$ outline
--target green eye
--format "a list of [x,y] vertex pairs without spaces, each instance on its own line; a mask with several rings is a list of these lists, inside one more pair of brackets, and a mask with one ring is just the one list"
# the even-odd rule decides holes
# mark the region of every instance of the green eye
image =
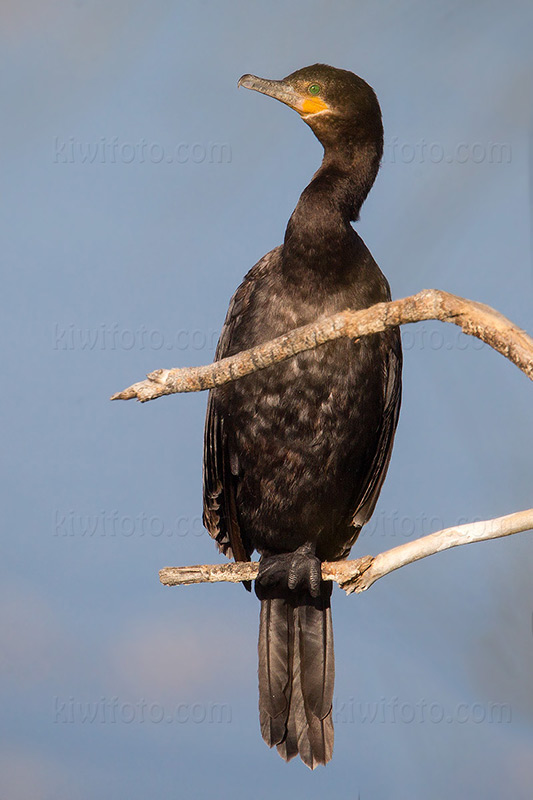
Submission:
[[311,84],[308,88],[309,93],[313,95],[317,95],[319,94],[321,90],[321,86],[319,84],[313,83],[315,84]]

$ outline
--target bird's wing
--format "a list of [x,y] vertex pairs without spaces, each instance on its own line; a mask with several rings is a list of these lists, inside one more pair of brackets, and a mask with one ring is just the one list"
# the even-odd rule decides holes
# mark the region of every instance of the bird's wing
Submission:
[[[235,499],[238,465],[229,453],[227,437],[224,430],[224,419],[217,408],[217,389],[210,391],[208,400],[204,439],[203,480],[203,522],[209,533],[215,540],[219,550],[229,557],[234,557],[236,561],[249,561],[253,549],[243,538],[239,525]],[[256,284],[267,270],[272,258],[278,255],[280,248],[276,248],[264,256],[247,274],[231,300],[215,354],[215,362],[234,353],[234,337],[240,321],[248,306]]]
[[398,329],[391,329],[382,337],[383,345],[388,349],[388,356],[385,362],[384,388],[385,392],[383,414],[378,446],[375,457],[370,468],[367,479],[364,483],[365,488],[363,493],[360,497],[353,513],[352,523],[358,530],[370,519],[378,499],[387,471],[392,451],[393,442],[399,414],[401,401],[401,390],[402,356],[400,334]]

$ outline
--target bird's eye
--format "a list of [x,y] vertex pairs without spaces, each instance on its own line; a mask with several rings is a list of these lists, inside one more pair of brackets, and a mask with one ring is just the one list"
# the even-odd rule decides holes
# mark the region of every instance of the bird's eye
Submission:
[[313,95],[317,95],[319,94],[321,90],[321,86],[316,83],[312,83],[308,88],[309,93]]

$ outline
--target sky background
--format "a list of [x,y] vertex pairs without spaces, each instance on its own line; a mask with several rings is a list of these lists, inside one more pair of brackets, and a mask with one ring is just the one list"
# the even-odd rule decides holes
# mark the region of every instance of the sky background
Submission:
[[[318,800],[325,792],[354,799],[443,800],[449,796],[530,799],[533,776],[533,539],[530,533],[442,553],[387,576],[364,595],[347,598],[337,588],[333,599],[336,657],[336,742],[332,763],[312,773],[298,761],[287,765],[261,741],[257,711],[256,648],[259,603],[239,586],[223,584],[166,589],[157,582],[161,566],[222,561],[201,525],[201,460],[206,394],[165,397],[151,404],[110,403],[108,397],[155,368],[210,363],[230,296],[249,267],[283,239],[285,225],[302,190],[320,162],[321,147],[295,113],[272,100],[235,87],[243,72],[276,78],[318,61],[355,71],[376,88],[386,130],[384,163],[356,226],[399,297],[433,286],[493,305],[523,328],[533,331],[532,191],[532,6],[530,2],[369,0],[287,3],[53,0],[5,0],[0,8],[2,286],[2,557],[0,561],[0,800],[68,800],[295,796]],[[373,554],[447,525],[509,513],[532,506],[532,384],[512,364],[450,325],[424,323],[404,329],[404,400],[391,467],[374,517],[352,554]]]

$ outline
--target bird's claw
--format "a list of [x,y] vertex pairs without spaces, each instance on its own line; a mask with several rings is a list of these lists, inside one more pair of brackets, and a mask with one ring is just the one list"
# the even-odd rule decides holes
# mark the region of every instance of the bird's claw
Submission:
[[293,552],[261,557],[257,581],[263,587],[272,587],[276,585],[286,586],[292,591],[308,591],[312,597],[320,596],[321,572],[321,563],[308,545],[304,545]]

